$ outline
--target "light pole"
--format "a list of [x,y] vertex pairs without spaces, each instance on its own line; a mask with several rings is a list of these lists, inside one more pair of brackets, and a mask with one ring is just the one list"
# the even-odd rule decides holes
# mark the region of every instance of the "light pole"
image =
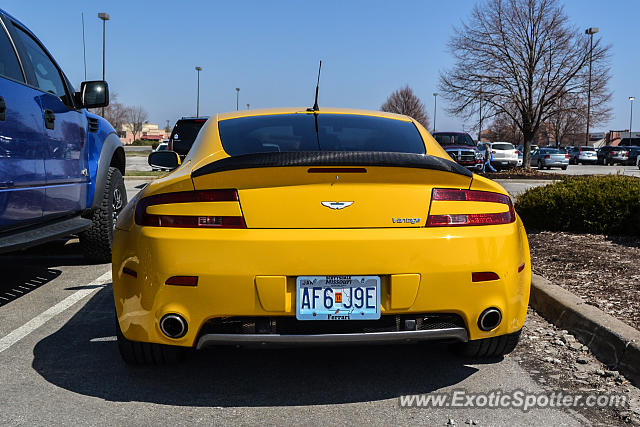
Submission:
[[250,104],[248,103],[246,105],[248,111],[250,108]]
[[[103,39],[102,72],[102,80],[105,80],[105,63],[106,53],[105,55],[106,39],[105,35],[106,33],[106,21],[110,20],[110,15],[107,13],[98,13],[98,18],[102,20],[103,24]],[[102,115],[104,118],[104,111],[105,111],[104,107],[102,107]]]
[[237,87],[235,88],[236,92],[236,109],[238,112],[239,108],[239,94],[240,88]]
[[590,111],[591,93],[592,67],[592,61],[593,39],[593,34],[598,33],[599,29],[598,27],[590,27],[585,30],[585,34],[589,35],[590,37],[589,65],[588,93],[587,117],[586,124],[586,133],[585,140],[587,147],[589,144]]
[[630,102],[630,117],[629,136],[631,139],[632,126],[633,108],[633,102],[635,99],[635,97],[631,96],[628,98]]
[[197,72],[197,108],[196,117],[199,117],[199,86],[200,88],[199,80],[200,82],[199,75],[201,70],[202,72],[202,67],[198,66],[196,66],[195,69]]
[[433,133],[437,132],[436,131],[436,121],[437,103],[437,99],[438,93],[436,92],[433,93],[434,99],[434,112],[433,129]]

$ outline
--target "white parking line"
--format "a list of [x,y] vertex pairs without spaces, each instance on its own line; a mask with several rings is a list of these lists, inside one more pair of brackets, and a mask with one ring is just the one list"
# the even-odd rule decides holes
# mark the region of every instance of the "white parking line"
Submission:
[[79,290],[69,296],[55,305],[38,315],[23,325],[14,330],[7,335],[0,339],[0,353],[6,350],[19,341],[34,331],[58,314],[69,308],[82,299],[99,289],[99,285],[111,282],[111,271],[109,271],[87,285],[87,288]]

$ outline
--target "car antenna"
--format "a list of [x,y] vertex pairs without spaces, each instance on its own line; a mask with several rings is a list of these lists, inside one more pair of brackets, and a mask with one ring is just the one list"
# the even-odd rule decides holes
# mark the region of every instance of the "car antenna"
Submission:
[[319,111],[318,100],[319,84],[320,76],[321,72],[322,60],[320,60],[319,65],[317,80],[317,84],[315,94],[315,100],[314,104],[312,108],[308,108],[307,111],[311,111],[315,112]]

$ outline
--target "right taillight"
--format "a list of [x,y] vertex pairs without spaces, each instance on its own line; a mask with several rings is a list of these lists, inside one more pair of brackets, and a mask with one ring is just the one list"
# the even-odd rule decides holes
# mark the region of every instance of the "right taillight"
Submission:
[[[432,213],[433,211],[433,203],[439,201],[462,202],[483,202],[503,204],[509,209],[505,212],[471,213],[442,214],[439,212],[435,214],[430,213],[427,219],[426,227],[468,226],[508,224],[514,222],[516,217],[512,202],[509,196],[497,193],[473,190],[445,189],[433,189],[432,194]],[[459,212],[464,210],[464,205],[455,212]],[[474,207],[468,210],[478,211]]]
[[243,216],[224,216],[208,214],[195,214],[191,215],[173,214],[152,214],[147,212],[148,207],[158,205],[209,202],[238,202],[237,189],[216,189],[167,193],[149,196],[142,199],[137,203],[135,211],[135,223],[140,226],[161,227],[192,228],[247,228]]

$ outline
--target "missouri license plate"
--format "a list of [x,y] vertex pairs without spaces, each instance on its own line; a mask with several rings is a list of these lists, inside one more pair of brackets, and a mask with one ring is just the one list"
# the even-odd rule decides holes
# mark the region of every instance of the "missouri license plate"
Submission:
[[380,276],[298,276],[296,282],[296,319],[301,320],[374,320],[380,318]]

